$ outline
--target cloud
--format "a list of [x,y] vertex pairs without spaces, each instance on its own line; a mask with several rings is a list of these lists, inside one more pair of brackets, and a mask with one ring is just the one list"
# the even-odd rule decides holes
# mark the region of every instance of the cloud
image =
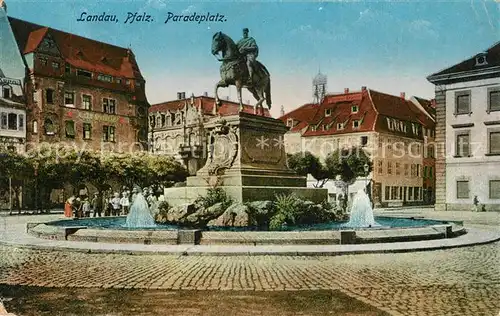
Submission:
[[422,37],[434,39],[438,39],[439,38],[439,34],[433,29],[432,23],[426,20],[418,19],[420,20],[415,20],[411,22],[410,23],[408,27],[409,32],[413,35],[417,37]]
[[196,7],[193,5],[189,5],[189,6],[181,12],[184,14],[188,14],[193,12],[193,11]]
[[149,7],[157,9],[162,9],[166,7],[166,0],[148,0],[146,4],[147,7]]

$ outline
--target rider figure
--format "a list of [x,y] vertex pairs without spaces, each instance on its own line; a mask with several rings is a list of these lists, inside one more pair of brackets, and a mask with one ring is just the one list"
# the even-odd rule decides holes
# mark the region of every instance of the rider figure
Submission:
[[249,78],[249,83],[252,84],[253,82],[253,71],[255,68],[255,62],[258,55],[258,47],[254,38],[248,36],[249,31],[248,28],[243,28],[243,37],[237,44],[239,51],[242,55],[246,56],[246,61],[248,70]]

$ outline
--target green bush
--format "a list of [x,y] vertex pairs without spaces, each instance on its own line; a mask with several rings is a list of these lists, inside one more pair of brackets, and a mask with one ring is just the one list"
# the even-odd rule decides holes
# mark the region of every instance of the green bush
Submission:
[[206,209],[218,203],[222,203],[224,208],[228,208],[232,204],[232,200],[227,194],[224,189],[220,188],[209,188],[205,196],[200,196],[196,199],[194,203],[198,206]]

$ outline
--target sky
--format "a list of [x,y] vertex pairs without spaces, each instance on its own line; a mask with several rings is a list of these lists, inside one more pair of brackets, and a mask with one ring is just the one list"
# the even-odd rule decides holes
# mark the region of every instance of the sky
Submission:
[[[9,15],[14,17],[123,47],[132,47],[146,82],[146,93],[150,104],[176,99],[176,92],[199,95],[206,92],[213,97],[215,83],[220,79],[219,70],[220,64],[210,52],[213,33],[220,31],[237,41],[242,37],[242,28],[249,28],[259,47],[259,59],[271,73],[273,109],[272,116],[279,117],[281,105],[288,112],[312,100],[312,80],[319,71],[328,76],[327,92],[340,92],[347,88],[360,91],[361,86],[398,96],[400,92],[429,99],[434,97],[434,86],[426,80],[427,76],[470,57],[490,47],[500,40],[500,2],[480,0],[446,1],[307,1],[210,1],[124,0],[79,1],[39,0],[6,0]],[[165,23],[170,11],[171,15],[224,15],[223,22],[176,22],[172,19]],[[77,21],[83,12],[93,15],[105,14],[116,15],[119,23]],[[129,12],[150,15],[153,21],[124,23]],[[236,88],[219,89],[219,96],[236,99]],[[255,105],[255,100],[245,92],[242,99]]]

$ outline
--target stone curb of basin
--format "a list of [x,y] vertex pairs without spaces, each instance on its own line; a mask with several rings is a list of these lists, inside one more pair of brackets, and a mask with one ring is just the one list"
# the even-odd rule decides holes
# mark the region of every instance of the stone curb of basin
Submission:
[[452,238],[423,241],[416,241],[392,243],[379,243],[335,245],[259,245],[255,246],[243,245],[155,245],[104,243],[42,239],[27,235],[25,230],[17,232],[17,235],[0,241],[1,244],[24,248],[54,251],[126,254],[134,255],[155,254],[197,256],[247,256],[272,255],[295,256],[326,256],[375,253],[393,253],[436,250],[477,245],[495,242],[500,240],[500,231],[481,228],[469,227],[467,234]]

